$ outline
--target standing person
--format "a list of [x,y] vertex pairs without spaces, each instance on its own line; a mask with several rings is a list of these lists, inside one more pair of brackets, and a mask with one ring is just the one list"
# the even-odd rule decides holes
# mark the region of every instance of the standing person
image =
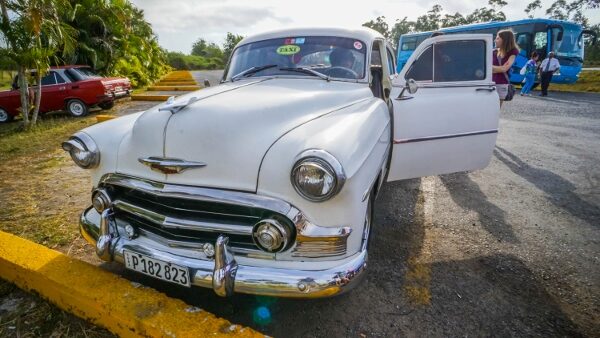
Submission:
[[560,69],[560,65],[558,60],[554,56],[554,52],[550,52],[547,58],[542,61],[540,68],[541,92],[540,96],[547,96],[547,91],[551,80],[554,73]]
[[493,53],[493,66],[492,70],[493,76],[493,80],[496,84],[496,88],[500,98],[500,106],[501,106],[508,92],[509,82],[509,77],[508,73],[512,66],[519,52],[518,46],[517,46],[513,32],[510,30],[499,30],[495,39],[496,48]]
[[525,75],[525,82],[522,88],[521,92],[521,96],[525,95],[529,95],[530,92],[534,84],[537,71],[537,63],[539,56],[537,52],[533,50],[530,60],[529,59],[525,66],[526,68]]

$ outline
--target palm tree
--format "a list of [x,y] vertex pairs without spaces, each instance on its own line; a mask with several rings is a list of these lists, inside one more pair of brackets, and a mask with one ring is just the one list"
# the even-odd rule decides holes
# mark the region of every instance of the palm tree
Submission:
[[[18,70],[21,105],[24,126],[26,129],[36,124],[41,98],[41,77],[47,70],[57,50],[61,50],[63,55],[67,55],[74,50],[76,32],[69,26],[60,21],[58,14],[59,10],[66,8],[70,4],[65,0],[0,0],[1,19],[0,24],[0,34],[8,48],[7,54],[18,66]],[[37,86],[33,94],[29,88],[28,69],[36,69]],[[29,115],[33,106],[33,113],[30,120]]]

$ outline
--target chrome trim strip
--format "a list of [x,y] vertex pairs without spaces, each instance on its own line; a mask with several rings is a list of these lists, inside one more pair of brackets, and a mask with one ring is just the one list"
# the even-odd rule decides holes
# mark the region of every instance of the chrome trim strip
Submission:
[[400,144],[418,142],[435,140],[452,138],[472,136],[481,135],[487,134],[498,133],[498,129],[491,129],[493,130],[488,130],[473,132],[454,134],[434,136],[409,139],[394,139],[394,144]]
[[[347,292],[357,285],[364,277],[367,264],[367,251],[365,250],[340,261],[339,265],[326,269],[314,269],[273,268],[261,266],[238,265],[235,275],[230,273],[225,279],[233,280],[233,292],[269,296],[300,298],[317,298],[334,296]],[[123,250],[128,250],[146,255],[152,258],[158,259],[190,268],[191,285],[208,288],[214,288],[215,267],[221,267],[211,259],[202,259],[203,255],[198,255],[198,251],[189,250],[189,256],[170,253],[168,247],[141,236],[133,239],[122,237],[114,239],[110,248],[115,261],[124,264]],[[94,220],[98,220],[99,216],[93,208],[88,208],[82,215],[80,221],[80,231],[82,235],[90,244],[95,245],[98,238],[99,229]],[[220,288],[218,282],[215,287]]]
[[139,162],[147,166],[152,170],[166,174],[176,174],[184,171],[188,169],[199,168],[204,167],[208,164],[201,162],[188,161],[180,159],[159,157],[149,157],[145,158],[138,158]]
[[270,210],[286,215],[292,208],[288,203],[273,198],[247,193],[207,188],[168,184],[129,176],[120,174],[107,174],[100,180],[100,185],[107,184],[116,185],[124,188],[135,189],[159,197],[179,198],[196,201],[220,203],[242,206],[252,208],[260,208]]
[[152,211],[120,200],[113,201],[113,208],[124,211],[151,222],[157,224],[162,228],[171,229],[181,229],[219,233],[223,233],[243,235],[252,236],[252,227],[243,224],[225,223],[219,223],[189,220],[166,216]]

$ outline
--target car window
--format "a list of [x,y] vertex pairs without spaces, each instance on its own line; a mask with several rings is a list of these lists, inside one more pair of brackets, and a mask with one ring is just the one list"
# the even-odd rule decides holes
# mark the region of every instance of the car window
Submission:
[[56,77],[56,80],[58,84],[66,83],[66,80],[62,77],[60,73],[55,73]]
[[42,76],[41,85],[43,86],[48,85],[52,85],[56,84],[55,72],[49,72],[48,74],[43,77]]
[[432,82],[433,78],[433,46],[428,46],[426,50],[422,53],[419,56],[411,65],[405,76],[407,80],[412,79],[416,81],[425,82]]
[[486,45],[484,40],[460,40],[458,41],[447,41],[439,42],[434,45],[434,82],[476,81],[485,79],[486,61]]

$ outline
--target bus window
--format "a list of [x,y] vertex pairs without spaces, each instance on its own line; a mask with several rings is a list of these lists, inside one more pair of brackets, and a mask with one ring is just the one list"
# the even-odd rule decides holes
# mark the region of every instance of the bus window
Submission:
[[434,45],[434,82],[478,81],[485,79],[486,59],[486,45],[484,40],[464,40],[462,41],[455,41],[439,42]]
[[540,55],[539,59],[542,60],[546,57],[547,48],[548,42],[547,35],[548,35],[546,31],[540,31],[535,33],[534,42],[534,50]]
[[433,60],[433,49],[430,45],[412,64],[406,74],[405,79],[412,79],[416,81],[428,82],[432,82],[433,78],[432,70]]
[[529,33],[520,33],[516,35],[516,40],[517,44],[520,49],[520,54],[525,57],[528,58],[531,48],[531,38]]
[[422,36],[417,37],[416,45],[415,48],[419,46],[422,42],[428,38],[430,37],[428,35],[424,35]]
[[402,39],[401,51],[411,51],[415,50],[416,46],[416,42],[417,38],[415,37],[406,37]]

